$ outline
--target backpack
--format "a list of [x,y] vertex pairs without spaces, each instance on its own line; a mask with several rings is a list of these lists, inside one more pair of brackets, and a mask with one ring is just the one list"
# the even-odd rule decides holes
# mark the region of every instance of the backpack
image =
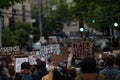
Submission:
[[21,77],[22,75],[22,80],[33,80],[32,74],[28,75],[26,75],[22,74]]

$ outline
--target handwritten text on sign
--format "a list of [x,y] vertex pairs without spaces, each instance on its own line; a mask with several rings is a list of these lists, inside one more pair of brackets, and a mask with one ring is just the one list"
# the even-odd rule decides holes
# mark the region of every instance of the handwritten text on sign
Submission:
[[19,46],[15,46],[13,47],[0,47],[0,51],[1,53],[5,53],[6,51],[6,53],[11,52],[15,52],[19,51]]
[[92,54],[92,42],[88,41],[82,41],[80,42],[73,42],[72,45],[72,50],[75,58],[76,57],[78,58],[83,57],[89,54]]

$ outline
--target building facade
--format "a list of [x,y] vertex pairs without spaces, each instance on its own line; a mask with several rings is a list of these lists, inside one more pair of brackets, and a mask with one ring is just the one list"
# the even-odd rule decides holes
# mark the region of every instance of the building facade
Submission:
[[8,9],[4,9],[2,10],[2,14],[4,17],[4,26],[8,26],[9,24],[9,18],[13,16],[14,14],[15,20],[16,21],[18,21],[23,22],[21,21],[26,22],[30,22],[31,24],[31,5],[29,1],[30,0],[26,0],[26,1],[22,3],[18,3],[14,5]]

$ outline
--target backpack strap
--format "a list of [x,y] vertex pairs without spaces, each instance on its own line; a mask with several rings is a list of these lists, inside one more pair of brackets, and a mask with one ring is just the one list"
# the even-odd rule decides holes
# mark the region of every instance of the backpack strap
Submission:
[[80,79],[83,80],[83,77],[80,75],[79,74]]
[[99,74],[100,73],[97,73],[96,80],[98,80]]

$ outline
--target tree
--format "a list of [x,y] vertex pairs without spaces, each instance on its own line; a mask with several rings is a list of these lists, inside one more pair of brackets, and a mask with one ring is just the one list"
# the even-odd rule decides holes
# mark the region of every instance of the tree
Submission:
[[2,31],[2,46],[6,46],[4,47],[9,46],[13,46],[18,45],[21,47],[19,48],[24,48],[27,44],[27,43],[29,40],[29,35],[32,30],[31,29],[31,25],[29,23],[25,23],[17,22],[16,25],[16,30],[13,32],[8,30],[10,29],[8,27],[4,27],[6,28]]
[[24,1],[26,0],[0,0],[0,9],[7,8],[8,8],[13,5],[17,3],[19,3]]
[[[65,0],[61,0],[57,1],[55,0],[51,0],[50,4],[51,3],[52,4],[56,4],[57,5],[57,9],[55,11],[51,11],[51,14],[49,16],[43,15],[42,19],[43,27],[42,25],[43,31],[42,29],[43,33],[43,36],[47,37],[51,35],[52,35],[53,32],[56,31],[56,33],[59,28],[60,32],[63,28],[63,23],[64,23],[68,20],[69,14],[69,10],[68,6],[65,2]],[[39,27],[38,22],[39,24],[38,19],[38,7],[36,5],[32,5],[32,14],[34,19],[36,19],[36,22],[34,23],[33,24],[34,29],[33,27],[33,33],[34,35],[38,35],[37,37],[39,37],[39,35],[38,32],[39,34],[39,30],[38,27],[39,29],[38,25]],[[45,12],[44,8],[45,10],[44,5],[42,8],[44,9],[41,11]]]
[[[105,26],[113,27],[112,19],[114,16],[118,16],[119,18],[119,14],[120,10],[119,7],[120,1],[118,0],[117,1],[111,0],[75,0],[73,1],[77,4],[74,6],[74,12],[77,18],[78,17],[84,17],[84,19],[87,25],[92,26],[92,27],[95,26],[94,28],[98,28],[102,26],[107,27]],[[91,20],[93,17],[96,21],[94,25],[91,24]]]
[[59,2],[57,4],[57,8],[54,15],[55,15],[56,19],[58,19],[63,22],[67,22],[66,21],[69,16],[69,11],[68,4],[64,1],[66,0],[59,0]]

